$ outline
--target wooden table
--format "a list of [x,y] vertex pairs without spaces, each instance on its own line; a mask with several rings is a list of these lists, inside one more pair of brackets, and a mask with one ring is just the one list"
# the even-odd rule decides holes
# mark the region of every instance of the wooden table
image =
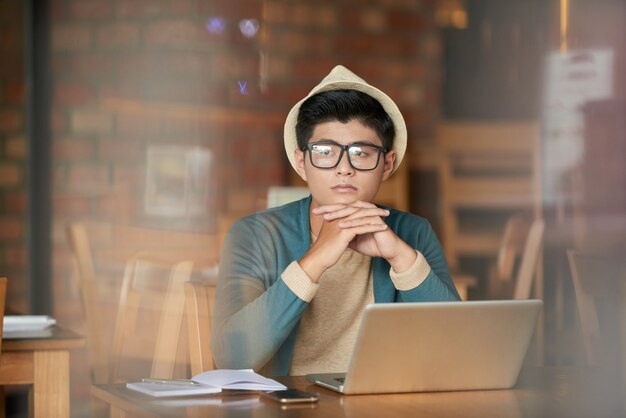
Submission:
[[231,417],[278,418],[283,417],[364,418],[433,416],[440,417],[547,417],[551,418],[596,417],[611,417],[624,416],[623,387],[608,380],[602,370],[587,368],[556,368],[543,367],[524,369],[515,388],[510,390],[476,391],[344,396],[310,383],[303,377],[278,378],[289,387],[294,387],[317,393],[320,399],[318,404],[286,406],[260,398],[258,394],[232,395],[223,394],[204,397],[157,399],[126,389],[123,384],[113,385],[96,385],[91,388],[95,397],[110,404],[119,417],[123,417],[125,412],[130,416],[153,417]]
[[13,339],[3,338],[0,359],[0,385],[32,385],[31,417],[39,418],[70,418],[70,375],[69,350],[85,346],[85,339],[71,331],[56,326],[52,326],[49,335],[36,338],[27,338]]

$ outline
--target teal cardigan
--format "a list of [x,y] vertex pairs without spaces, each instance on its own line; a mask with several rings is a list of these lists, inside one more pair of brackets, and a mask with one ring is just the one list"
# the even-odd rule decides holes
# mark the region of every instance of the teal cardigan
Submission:
[[[301,258],[310,248],[310,229],[309,212],[311,196],[299,201],[253,214],[235,223],[225,239],[221,259],[212,327],[212,349],[215,363],[218,368],[251,368],[268,375],[280,376],[287,375],[290,367],[300,319],[309,304],[294,294],[281,278],[282,273],[290,263]],[[398,291],[389,277],[390,266],[384,258],[372,257],[374,301],[379,302],[451,301],[460,299],[451,279],[441,246],[429,223],[424,218],[389,208],[391,214],[384,219],[391,229],[408,244],[423,254],[432,269],[425,280],[417,287],[406,291]]]

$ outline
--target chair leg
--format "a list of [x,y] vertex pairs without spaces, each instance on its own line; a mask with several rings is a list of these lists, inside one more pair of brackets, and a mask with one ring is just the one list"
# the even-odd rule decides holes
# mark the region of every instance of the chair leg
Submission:
[[5,394],[4,387],[0,386],[0,418],[5,418],[6,414],[6,409]]

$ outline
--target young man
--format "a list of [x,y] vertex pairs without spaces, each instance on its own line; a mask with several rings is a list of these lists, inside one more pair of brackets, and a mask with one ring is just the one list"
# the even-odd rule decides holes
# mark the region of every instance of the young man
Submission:
[[451,280],[441,247],[428,222],[418,216],[371,204],[381,184],[397,169],[405,153],[407,136],[405,123],[396,105],[389,97],[342,66],[336,66],[330,74],[290,111],[285,124],[284,136],[286,152],[292,166],[307,183],[311,195],[303,200],[254,214],[237,222],[226,237],[220,268],[213,328],[213,355],[218,368],[251,368],[269,375],[300,375],[312,372],[346,372],[360,318],[367,303],[460,300]]

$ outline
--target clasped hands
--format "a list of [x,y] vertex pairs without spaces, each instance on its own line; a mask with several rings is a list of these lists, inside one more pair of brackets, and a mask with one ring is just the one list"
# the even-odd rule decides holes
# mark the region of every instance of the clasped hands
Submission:
[[347,247],[362,254],[372,257],[381,257],[386,259],[397,274],[406,271],[414,262],[417,256],[415,251],[392,231],[383,219],[390,214],[388,210],[379,208],[372,203],[357,201],[351,204],[340,204],[324,205],[313,209],[311,216],[322,216],[322,223],[317,239],[299,262],[302,268],[313,282],[318,282],[323,272],[337,263]]

